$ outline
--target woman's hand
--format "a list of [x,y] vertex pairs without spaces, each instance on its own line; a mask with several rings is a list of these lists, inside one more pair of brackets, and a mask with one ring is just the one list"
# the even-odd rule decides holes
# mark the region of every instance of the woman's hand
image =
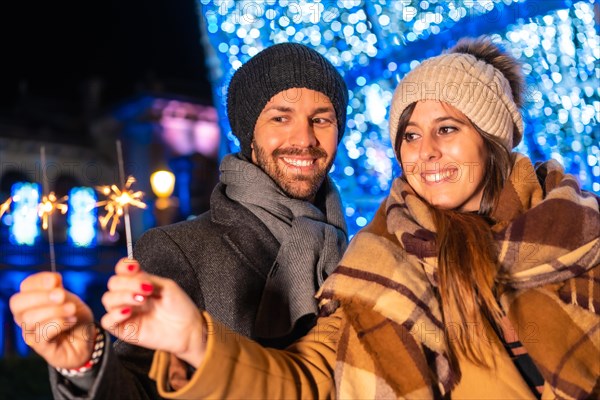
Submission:
[[93,315],[89,307],[74,294],[64,289],[61,275],[50,272],[42,272],[28,276],[21,284],[20,290],[10,298],[10,308],[16,323],[21,327],[24,340],[33,350],[45,359],[48,364],[56,368],[74,369],[82,366],[91,359],[95,337],[95,327],[93,323]]
[[102,302],[108,312],[101,320],[102,326],[118,338],[131,344],[157,350],[164,350],[193,366],[198,367],[202,361],[206,342],[206,324],[198,308],[182,289],[172,280],[149,274],[142,271],[137,261],[129,259],[122,259],[117,263],[114,276],[109,279],[108,290],[102,297]]

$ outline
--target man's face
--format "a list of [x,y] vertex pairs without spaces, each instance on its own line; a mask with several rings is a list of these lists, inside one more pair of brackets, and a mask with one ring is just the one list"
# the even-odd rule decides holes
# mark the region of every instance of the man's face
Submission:
[[319,92],[304,88],[293,88],[279,93],[272,97],[257,119],[252,146],[252,161],[267,173],[284,191],[290,197],[304,200],[313,201],[316,194],[332,164],[337,150],[338,138],[337,120],[334,108],[328,97]]

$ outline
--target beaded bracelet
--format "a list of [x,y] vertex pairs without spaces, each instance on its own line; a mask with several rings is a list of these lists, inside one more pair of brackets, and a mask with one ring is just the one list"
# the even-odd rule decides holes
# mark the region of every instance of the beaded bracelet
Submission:
[[105,337],[102,329],[97,326],[95,326],[96,333],[93,351],[90,359],[84,365],[80,367],[75,369],[57,368],[56,369],[62,376],[69,377],[81,377],[87,372],[91,370],[91,368],[99,362],[102,356],[104,347],[104,341]]

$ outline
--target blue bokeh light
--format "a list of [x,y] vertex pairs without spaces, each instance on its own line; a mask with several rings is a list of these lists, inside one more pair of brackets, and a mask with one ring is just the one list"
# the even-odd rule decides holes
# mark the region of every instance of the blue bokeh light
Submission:
[[12,222],[9,228],[9,239],[12,244],[33,246],[40,233],[38,210],[38,206],[40,199],[40,187],[38,183],[18,182],[11,187],[12,207]]
[[76,247],[93,247],[96,243],[96,233],[97,209],[95,206],[97,199],[94,189],[87,187],[76,187],[71,189],[69,193],[67,222],[68,224],[68,242]]
[[[233,71],[263,48],[275,43],[293,41],[308,45],[327,57],[343,74],[349,88],[349,102],[346,134],[338,149],[338,156],[331,174],[341,190],[350,232],[355,233],[362,225],[362,217],[369,221],[400,171],[390,145],[387,121],[392,94],[399,80],[422,60],[438,54],[464,36],[489,35],[522,62],[528,85],[524,110],[525,136],[517,150],[526,153],[535,161],[555,158],[579,179],[585,189],[600,193],[599,133],[597,128],[600,117],[600,38],[594,16],[595,0],[574,2],[560,0],[544,2],[529,0],[447,1],[430,0],[426,1],[344,0],[315,2],[304,0],[232,1],[198,0],[203,27],[209,30],[209,63],[221,124],[227,140],[222,147],[222,153],[237,151],[239,144],[230,132],[225,112],[225,89]],[[220,28],[212,32],[211,23]]]

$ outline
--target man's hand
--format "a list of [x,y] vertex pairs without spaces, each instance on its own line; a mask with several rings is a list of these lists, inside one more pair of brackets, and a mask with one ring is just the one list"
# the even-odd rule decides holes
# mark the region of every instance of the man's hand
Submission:
[[40,272],[26,278],[20,285],[20,291],[10,298],[10,308],[13,314],[15,322],[21,327],[25,342],[51,365],[56,368],[65,368],[72,369],[81,367],[91,358],[95,337],[95,328],[93,322],[93,315],[89,307],[75,295],[63,289],[61,275],[49,272]]
[[122,259],[115,267],[115,275],[108,280],[108,291],[102,296],[102,301],[108,313],[101,320],[102,326],[118,338],[129,343],[156,350],[163,350],[171,353],[194,367],[200,365],[204,354],[206,329],[204,319],[195,304],[174,281],[149,274],[142,271],[136,260]]

